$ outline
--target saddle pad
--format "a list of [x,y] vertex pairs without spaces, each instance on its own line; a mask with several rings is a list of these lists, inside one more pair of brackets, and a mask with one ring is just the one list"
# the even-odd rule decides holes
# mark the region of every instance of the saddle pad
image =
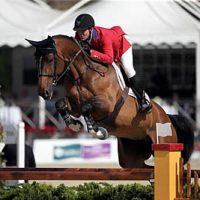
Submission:
[[[120,69],[117,65],[117,64],[113,62],[112,65],[115,70],[117,76],[118,82],[122,90],[124,90],[124,89],[126,86],[123,76]],[[129,90],[128,95],[133,97],[136,98],[137,98],[134,92],[133,92],[131,88],[129,88]],[[150,101],[150,99],[147,93],[145,93],[145,96],[148,101]]]

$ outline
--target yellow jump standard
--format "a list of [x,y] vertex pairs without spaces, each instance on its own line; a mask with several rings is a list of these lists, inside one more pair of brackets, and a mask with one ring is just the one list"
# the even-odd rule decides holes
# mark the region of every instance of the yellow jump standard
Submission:
[[155,194],[154,200],[174,200],[177,196],[179,192],[180,188],[179,177],[180,176],[179,169],[179,164],[181,156],[181,150],[183,150],[183,144],[171,143],[169,144],[154,144],[153,143],[152,148],[154,152],[154,167],[155,183],[154,196]]

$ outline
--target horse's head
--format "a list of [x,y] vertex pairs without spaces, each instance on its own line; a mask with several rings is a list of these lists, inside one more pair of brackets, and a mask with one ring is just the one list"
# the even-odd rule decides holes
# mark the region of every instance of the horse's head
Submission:
[[[93,73],[87,73],[86,68],[92,71],[97,72],[97,75],[104,76],[105,69],[101,70],[99,67],[100,64],[94,64],[89,58],[80,45],[74,38],[66,36],[61,35],[57,35],[52,37],[48,36],[46,40],[38,41],[27,40],[30,44],[36,48],[35,56],[36,60],[36,65],[37,63],[39,73],[38,74],[39,78],[38,83],[38,87],[39,95],[43,97],[44,99],[48,100],[52,98],[53,92],[53,86],[57,84],[57,83],[64,75],[68,74],[67,79],[73,84],[68,84],[71,89],[71,85],[74,87],[77,83],[84,79],[86,81],[91,80],[87,77]],[[85,75],[88,74],[88,76]]]
[[38,77],[39,75],[38,87],[39,95],[45,99],[46,100],[48,100],[52,98],[53,92],[53,86],[56,85],[59,80],[70,70],[71,66],[80,54],[83,51],[81,47],[75,40],[70,37],[61,35],[51,37],[49,35],[47,39],[40,41],[34,41],[26,39],[30,44],[36,48],[35,55],[36,60],[36,64],[38,67],[38,72],[39,70]]
[[55,67],[56,63],[55,64],[56,60],[55,58],[56,50],[55,43],[52,37],[48,36],[48,38],[44,40],[40,41],[34,41],[26,39],[30,44],[36,48],[35,54],[36,64],[38,67],[38,87],[39,95],[43,97],[43,98],[47,100],[52,98],[53,92],[53,88],[52,88],[55,77],[56,69]]

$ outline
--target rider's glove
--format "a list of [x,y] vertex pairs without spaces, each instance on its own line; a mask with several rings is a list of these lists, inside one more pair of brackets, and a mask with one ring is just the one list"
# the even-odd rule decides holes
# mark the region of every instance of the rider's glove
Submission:
[[90,50],[91,50],[90,46],[87,42],[83,41],[81,41],[80,44],[85,52],[89,54],[90,56]]

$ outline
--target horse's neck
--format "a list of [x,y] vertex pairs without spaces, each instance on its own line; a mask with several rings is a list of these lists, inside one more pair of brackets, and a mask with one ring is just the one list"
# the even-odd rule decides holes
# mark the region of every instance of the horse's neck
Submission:
[[[93,84],[95,85],[91,88],[94,88],[94,90],[98,90],[98,85],[105,85],[105,89],[109,86],[109,89],[112,91],[108,91],[113,94],[111,95],[116,95],[118,99],[122,93],[122,91],[118,82],[117,78],[116,73],[112,66],[110,65],[105,64],[98,61],[94,61],[92,60],[81,52],[80,53],[73,62],[70,67],[71,74],[70,74],[73,78],[74,80],[78,80],[82,79],[82,86],[85,85]],[[76,43],[71,39],[69,38],[59,38],[56,43],[62,49],[60,49],[65,57],[71,60],[72,60],[79,50],[80,50]],[[106,93],[107,89],[104,90],[106,91],[101,91]],[[95,93],[99,91],[95,92],[91,91],[89,92]]]
[[68,58],[73,56],[79,49],[77,45],[75,43],[71,37],[60,35],[56,35],[58,36],[54,36],[53,38],[56,44],[56,49],[66,57]]
[[[79,73],[81,73],[86,70],[86,68],[90,67],[101,71],[105,71],[106,67],[106,64],[102,63],[99,61],[95,61],[90,58],[82,52],[79,53],[78,52],[79,52],[80,49],[76,43],[72,38],[64,36],[55,36],[56,46],[58,47],[58,51],[66,58],[70,60],[74,60],[71,67],[72,75],[73,73],[75,77]],[[78,53],[78,55],[77,57],[77,53]]]
[[56,36],[56,38],[55,39],[58,53],[62,55],[66,61],[68,61],[66,65],[65,63],[65,67],[69,67],[71,72],[71,74],[75,80],[80,76],[82,66],[77,64],[79,63],[81,58],[80,55],[76,55],[79,50],[80,50],[73,40],[69,37],[63,36]]

